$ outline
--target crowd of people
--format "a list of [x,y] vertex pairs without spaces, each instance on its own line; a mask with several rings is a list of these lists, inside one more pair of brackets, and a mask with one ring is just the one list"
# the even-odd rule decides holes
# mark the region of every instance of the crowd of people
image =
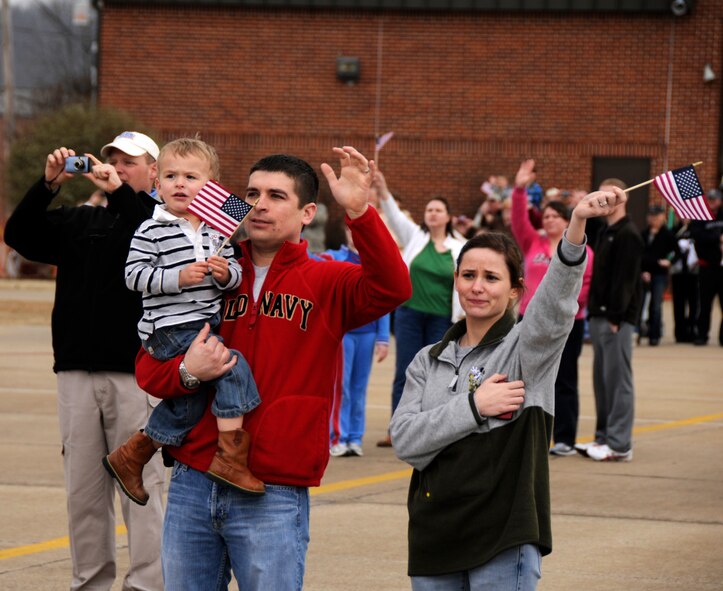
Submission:
[[[473,213],[456,215],[443,195],[429,196],[420,222],[402,208],[376,164],[352,147],[333,148],[339,171],[324,162],[320,169],[336,204],[344,211],[345,246],[325,251],[318,173],[306,161],[286,154],[269,155],[252,165],[242,199],[253,206],[244,221],[245,239],[230,248],[188,206],[208,180],[220,178],[219,158],[212,146],[196,138],[180,138],[160,148],[149,136],[128,130],[112,140],[82,174],[98,188],[91,201],[76,207],[51,208],[52,200],[75,172],[65,166],[75,151],[61,146],[47,155],[43,176],[33,185],[6,223],[5,242],[27,258],[58,266],[52,332],[73,568],[71,589],[111,587],[115,578],[114,483],[119,487],[131,554],[123,589],[224,589],[233,574],[242,589],[302,589],[309,534],[309,487],[319,486],[330,456],[363,457],[366,391],[373,362],[387,358],[392,330],[397,348],[388,435],[378,442],[414,468],[409,491],[409,572],[413,589],[534,589],[541,575],[540,558],[551,551],[548,455],[581,455],[597,461],[631,461],[635,394],[631,362],[635,335],[656,347],[663,336],[662,302],[670,281],[674,299],[675,341],[705,345],[709,338],[712,302],[722,295],[723,210],[718,189],[707,194],[713,222],[683,221],[669,228],[665,209],[652,205],[642,233],[627,215],[625,182],[607,178],[595,192],[541,189],[533,160],[523,161],[513,179],[495,174],[482,183],[480,204]],[[577,365],[587,330],[592,345],[596,426],[592,443],[577,444],[579,398]],[[162,505],[163,459],[172,470],[165,512]]]
[[[623,204],[613,216],[589,218],[586,228],[588,261],[578,301],[578,311],[563,352],[556,383],[556,417],[551,454],[562,456],[579,454],[596,459],[632,459],[629,436],[601,455],[595,447],[607,444],[603,427],[598,426],[594,443],[576,445],[579,402],[577,364],[584,342],[592,343],[597,355],[595,388],[599,422],[627,415],[625,431],[632,429],[633,393],[632,348],[627,346],[629,333],[635,335],[638,345],[646,339],[650,346],[658,346],[663,335],[663,301],[667,293],[673,294],[674,324],[671,331],[677,343],[707,344],[713,299],[722,290],[720,240],[723,211],[720,190],[714,189],[706,195],[714,222],[674,220],[665,207],[659,204],[650,205],[644,229],[635,227]],[[445,255],[455,260],[462,243],[484,232],[508,233],[523,251],[525,288],[517,305],[519,321],[547,269],[556,246],[567,226],[575,206],[588,194],[584,189],[562,190],[553,187],[544,192],[532,168],[522,191],[504,175],[491,175],[480,185],[481,201],[474,213],[455,215],[444,196],[433,196],[424,209],[424,221],[418,225],[406,211],[402,212],[381,171],[377,172],[372,190],[380,212],[399,245],[412,277],[413,297],[393,313],[392,331],[396,338],[397,357],[391,398],[392,415],[396,409],[404,387],[406,367],[421,348],[439,341],[451,324],[461,318],[456,291],[450,289],[451,266],[444,262]],[[610,339],[594,331],[602,325],[595,318],[602,319],[623,333],[613,339],[616,345],[610,350]],[[596,249],[600,247],[604,253],[598,267],[593,310],[589,305]],[[627,187],[620,179],[606,179],[600,188]],[[389,435],[376,444],[382,448],[393,445]],[[437,254],[435,267],[429,255]],[[718,339],[723,346],[723,326]],[[626,230],[617,235],[618,224]],[[611,395],[618,402],[607,401]]]
[[[706,200],[713,219],[709,222],[677,218],[660,200],[648,207],[645,224],[638,229],[644,242],[644,251],[640,274],[643,285],[643,293],[639,311],[634,323],[638,345],[646,339],[650,346],[658,346],[663,335],[662,303],[669,295],[672,300],[674,324],[670,331],[676,343],[709,344],[711,330],[710,321],[713,305],[723,289],[721,274],[721,228],[723,216],[723,193],[716,188],[707,191]],[[514,234],[514,225],[522,220],[521,215],[513,216],[514,202],[508,176],[492,175],[479,187],[482,194],[476,211],[468,217],[467,212],[452,216],[453,226],[458,236],[469,238],[483,231],[500,231]],[[544,191],[533,177],[527,188],[527,214],[530,226],[543,235],[547,234],[542,221],[547,206],[570,212],[587,193],[584,189],[561,190],[555,187]],[[588,247],[595,251],[605,222],[597,218],[589,220],[586,231]],[[723,346],[723,328],[718,328],[718,342]],[[585,335],[589,343],[589,330],[586,324]]]

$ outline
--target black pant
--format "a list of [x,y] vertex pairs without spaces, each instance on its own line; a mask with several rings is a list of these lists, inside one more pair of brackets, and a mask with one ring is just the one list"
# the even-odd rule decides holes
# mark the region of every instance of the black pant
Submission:
[[671,275],[671,281],[673,301],[674,323],[674,333],[676,342],[692,342],[697,334],[697,325],[699,310],[699,296],[698,275],[685,271]]
[[554,440],[557,443],[561,442],[571,446],[575,445],[579,410],[578,371],[578,359],[582,350],[584,330],[584,319],[576,319],[564,347],[555,384],[555,397]]
[[[719,265],[713,266],[701,266],[699,272],[700,300],[700,309],[697,326],[698,332],[696,340],[704,343],[708,341],[710,326],[712,307],[716,295],[718,295],[720,305],[723,312],[723,268]],[[723,320],[722,320],[718,336],[720,345],[723,345]]]

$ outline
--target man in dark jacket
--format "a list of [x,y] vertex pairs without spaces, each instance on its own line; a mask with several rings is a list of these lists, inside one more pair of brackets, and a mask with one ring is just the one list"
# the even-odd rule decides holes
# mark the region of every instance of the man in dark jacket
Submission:
[[[647,335],[650,346],[658,346],[662,331],[662,311],[663,297],[668,281],[668,275],[675,253],[675,239],[673,234],[665,225],[666,220],[665,209],[657,204],[649,208],[646,227],[641,234],[645,246],[642,261],[642,278],[644,286],[644,293],[649,295],[647,322]],[[641,334],[645,332],[641,321]]]
[[[723,269],[721,263],[723,244],[723,215],[722,196],[720,190],[714,189],[707,192],[707,201],[712,217],[712,221],[695,221],[691,223],[691,236],[693,240],[698,258],[699,272],[700,308],[697,324],[697,334],[694,341],[694,345],[706,345],[708,341],[713,303],[717,294],[719,299],[719,304],[723,311]],[[723,319],[718,334],[719,343],[723,347]]]
[[[593,379],[597,419],[594,443],[575,445],[579,453],[598,461],[632,461],[632,432],[634,417],[634,388],[632,370],[632,356],[633,336],[638,319],[642,297],[641,264],[644,245],[640,234],[628,216],[624,205],[616,208],[608,217],[608,225],[600,233],[595,254],[589,301],[590,334],[594,350]],[[610,190],[614,187],[626,188],[625,182],[615,179],[608,179],[601,184],[600,190]]]
[[[28,259],[57,266],[55,303],[52,315],[54,366],[58,383],[58,410],[64,462],[73,575],[70,588],[110,589],[115,578],[115,544],[114,483],[99,461],[145,424],[151,410],[149,397],[135,384],[134,359],[140,347],[136,326],[142,312],[140,294],[125,289],[124,268],[133,232],[152,212],[155,201],[150,195],[156,175],[157,144],[148,136],[135,132],[124,132],[100,150],[106,164],[92,157],[92,170],[84,175],[107,194],[108,207],[64,207],[48,209],[64,182],[73,176],[65,170],[66,159],[75,152],[62,147],[47,156],[44,177],[32,186],[7,222],[4,241]],[[163,467],[159,454],[146,468],[144,480],[152,498],[146,508],[134,504],[124,495],[119,495],[128,533],[130,564],[122,589],[163,590],[160,560],[160,533],[163,515],[162,501]]]

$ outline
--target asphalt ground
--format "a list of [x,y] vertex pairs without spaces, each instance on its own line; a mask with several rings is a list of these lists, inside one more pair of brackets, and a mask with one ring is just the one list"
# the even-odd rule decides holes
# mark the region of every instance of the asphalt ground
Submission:
[[[543,561],[542,590],[573,591],[723,589],[723,349],[715,343],[702,348],[672,343],[670,302],[665,303],[666,335],[659,346],[636,345],[633,358],[637,400],[633,463],[597,463],[581,457],[550,458],[554,549]],[[0,281],[0,590],[68,589],[71,571],[56,406],[49,323],[53,284],[49,281]],[[410,470],[387,449],[377,448],[374,443],[385,434],[393,367],[392,356],[373,370],[368,396],[364,458],[332,458],[321,487],[312,491],[311,536],[304,589],[311,591],[409,590],[406,574],[406,494]],[[591,379],[591,347],[586,344],[580,362],[581,414],[578,441],[590,441],[594,422]],[[118,572],[123,573],[127,565],[127,539],[118,509]],[[121,590],[120,573],[113,590]],[[713,327],[721,320],[716,310]]]

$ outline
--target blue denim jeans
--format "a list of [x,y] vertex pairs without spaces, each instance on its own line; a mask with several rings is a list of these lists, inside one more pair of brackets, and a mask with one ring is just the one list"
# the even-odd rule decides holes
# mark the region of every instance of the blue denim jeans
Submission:
[[347,333],[343,338],[344,359],[343,382],[343,394],[340,413],[340,442],[345,443],[352,443],[361,444],[365,429],[365,408],[367,388],[372,367],[376,338],[376,333],[367,332],[365,333]]
[[395,312],[394,319],[394,332],[396,344],[396,364],[392,392],[392,415],[396,409],[401,398],[406,380],[406,371],[408,366],[420,350],[425,346],[439,342],[452,324],[449,317],[422,312],[401,305]]
[[[165,445],[178,446],[189,432],[202,417],[207,405],[207,397],[203,389],[198,392],[162,401],[153,411],[145,429],[146,434],[153,440]],[[237,359],[236,365],[223,375],[210,382],[217,388],[212,406],[212,412],[216,417],[229,418],[242,416],[255,408],[260,402],[259,394],[248,364],[239,352],[231,349],[230,351]],[[146,351],[156,359],[166,361],[186,351],[204,324],[203,320],[180,325],[157,329],[143,344]],[[213,319],[212,326],[217,324],[219,318],[217,314]]]
[[173,469],[168,495],[162,542],[162,557],[165,591],[219,591],[227,589],[232,571],[241,590],[252,589],[282,591],[298,591],[302,589],[306,555],[309,539],[309,497],[307,488],[266,484],[266,494],[259,497],[244,495],[225,485],[219,485],[206,478],[204,474],[177,462]]
[[668,279],[668,275],[653,275],[650,282],[646,287],[646,291],[650,291],[650,297],[648,311],[648,336],[650,340],[659,340],[662,335],[662,309],[665,290],[667,286]]
[[535,589],[541,577],[541,558],[539,550],[536,545],[526,544],[511,548],[499,554],[486,564],[475,569],[445,575],[433,576],[411,577],[413,591],[476,591],[480,590],[509,591],[531,591]]

